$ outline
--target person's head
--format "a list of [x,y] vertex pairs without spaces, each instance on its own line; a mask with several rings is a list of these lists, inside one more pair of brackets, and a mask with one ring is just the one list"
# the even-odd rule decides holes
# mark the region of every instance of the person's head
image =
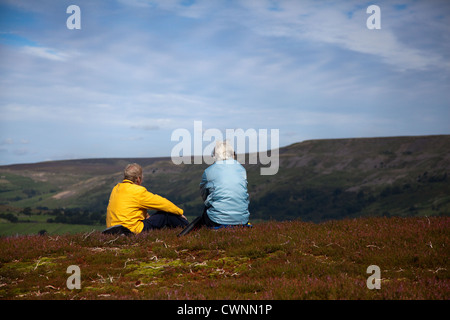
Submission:
[[213,158],[217,161],[230,159],[234,159],[235,153],[231,144],[226,140],[222,141],[217,141],[214,149],[212,154]]
[[136,184],[141,185],[143,180],[143,173],[142,168],[139,164],[135,163],[133,163],[127,165],[124,170],[124,179],[125,179],[129,180]]

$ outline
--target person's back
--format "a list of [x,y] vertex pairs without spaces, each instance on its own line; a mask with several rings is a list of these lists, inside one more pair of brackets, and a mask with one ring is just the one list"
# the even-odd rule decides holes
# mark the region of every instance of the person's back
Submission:
[[149,208],[152,203],[149,192],[142,186],[134,184],[132,181],[126,179],[115,186],[111,193],[107,211],[107,227],[120,224],[127,228],[134,233],[139,233],[143,230],[143,225],[142,221],[147,217],[147,208]]
[[[208,218],[217,224],[224,225],[243,225],[247,223],[250,215],[248,208],[249,202],[249,196],[247,190],[247,177],[245,168],[228,154],[219,156],[214,164],[210,166],[204,171],[200,185],[201,192]],[[227,148],[225,143],[222,147]]]
[[[156,194],[149,192],[145,187],[141,186],[143,179],[142,168],[137,164],[129,164],[124,171],[124,180],[116,185],[113,189],[111,193],[107,210],[106,222],[107,228],[117,225],[121,225],[134,233],[167,227],[171,227],[186,226],[188,223],[183,214],[183,210],[168,200]],[[147,209],[154,210],[158,211],[148,218]]]

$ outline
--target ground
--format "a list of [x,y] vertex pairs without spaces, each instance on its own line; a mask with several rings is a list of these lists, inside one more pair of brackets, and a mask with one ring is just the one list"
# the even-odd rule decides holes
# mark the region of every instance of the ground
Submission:
[[[223,299],[281,300],[302,299],[409,299],[448,300],[450,296],[450,275],[448,262],[450,217],[384,218],[341,219],[318,224],[297,221],[256,223],[253,228],[240,228],[213,230],[203,229],[178,238],[179,230],[160,230],[128,237],[124,236],[103,235],[96,230],[79,234],[6,237],[0,238],[0,299],[170,299],[200,300]],[[70,266],[79,266],[79,289],[68,289],[76,274],[68,271]],[[375,284],[376,273],[367,270],[369,266],[377,266],[380,272],[380,288],[369,289],[370,283]]]

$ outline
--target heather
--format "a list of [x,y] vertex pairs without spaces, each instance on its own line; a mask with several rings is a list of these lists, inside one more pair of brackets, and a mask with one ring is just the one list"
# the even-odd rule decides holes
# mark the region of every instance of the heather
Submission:
[[[446,300],[450,298],[448,256],[450,217],[423,217],[417,218],[379,217],[337,220],[317,224],[301,221],[269,222],[256,223],[253,228],[238,228],[214,230],[201,229],[183,237],[177,237],[178,230],[160,230],[129,237],[102,234],[98,231],[75,234],[7,237],[0,238],[0,299],[251,299],[429,299]],[[70,265],[78,265],[81,271],[81,289],[69,290],[65,283],[70,274],[65,272]],[[369,275],[366,271],[369,265],[378,265],[381,271],[381,288],[369,290],[365,284]]]

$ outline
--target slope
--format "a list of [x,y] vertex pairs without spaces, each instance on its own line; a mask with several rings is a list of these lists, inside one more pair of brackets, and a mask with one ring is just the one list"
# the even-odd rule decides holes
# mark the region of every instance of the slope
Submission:
[[[436,215],[447,215],[450,211],[450,185],[448,179],[450,164],[450,135],[433,136],[368,138],[317,140],[304,141],[279,149],[280,169],[274,176],[260,176],[260,165],[246,164],[251,202],[250,207],[253,220],[273,219],[277,220],[298,219],[316,222],[347,217],[393,215],[405,216]],[[166,197],[185,209],[190,216],[198,216],[202,205],[198,190],[198,184],[206,164],[174,165],[170,158],[149,158],[125,159],[93,159],[58,161],[0,167],[0,205],[21,209],[26,207],[48,209],[63,208],[81,208],[104,213],[112,187],[121,180],[123,167],[129,162],[138,162],[144,167],[144,185],[151,191]]]

